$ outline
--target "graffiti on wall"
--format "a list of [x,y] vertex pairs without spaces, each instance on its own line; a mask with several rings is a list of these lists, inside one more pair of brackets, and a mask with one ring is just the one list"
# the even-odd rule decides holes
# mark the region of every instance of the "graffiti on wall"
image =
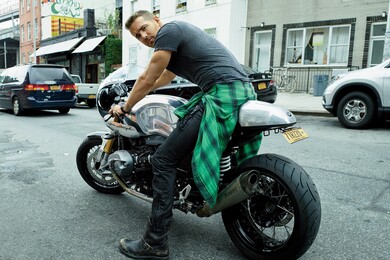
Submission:
[[51,5],[51,13],[54,15],[64,16],[76,18],[74,17],[81,17],[83,7],[81,3],[73,0],[42,0],[42,4],[46,4],[47,3]]

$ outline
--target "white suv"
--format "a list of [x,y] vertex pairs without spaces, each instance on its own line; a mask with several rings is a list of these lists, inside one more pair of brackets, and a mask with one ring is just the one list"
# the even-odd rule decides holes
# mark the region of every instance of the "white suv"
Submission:
[[325,90],[323,96],[322,104],[324,108],[338,118],[341,124],[348,128],[358,129],[367,128],[372,124],[375,119],[385,119],[390,118],[390,59],[378,65],[370,68],[353,71],[339,75],[333,78]]

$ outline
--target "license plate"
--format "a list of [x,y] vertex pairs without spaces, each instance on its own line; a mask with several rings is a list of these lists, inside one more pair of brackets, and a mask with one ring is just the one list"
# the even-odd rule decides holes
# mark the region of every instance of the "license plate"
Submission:
[[266,83],[262,82],[260,83],[259,83],[257,87],[258,87],[258,90],[266,89]]
[[60,86],[56,85],[54,86],[50,86],[50,90],[55,91],[56,91],[60,90]]
[[96,97],[96,95],[90,95],[89,94],[88,99],[95,99]]
[[308,135],[303,129],[299,128],[289,128],[283,132],[283,135],[290,144],[303,140],[309,137],[308,136]]

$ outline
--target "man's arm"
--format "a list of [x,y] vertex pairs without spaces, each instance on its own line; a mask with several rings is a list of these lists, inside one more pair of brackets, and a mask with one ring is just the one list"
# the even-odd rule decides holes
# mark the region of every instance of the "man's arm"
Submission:
[[[160,78],[165,72],[171,57],[171,51],[160,50],[153,53],[151,60],[145,71],[141,74],[135,83],[124,106],[123,105],[123,110],[130,111],[133,106],[147,95],[151,91],[159,86],[155,86],[157,82]],[[161,80],[161,83],[167,79],[168,79],[174,74],[168,71],[164,78],[165,80]],[[112,110],[117,113],[122,114],[122,112],[119,106],[115,106]]]
[[161,76],[160,77],[155,83],[153,89],[154,90],[158,88],[166,85],[170,83],[176,76],[175,74],[170,71],[166,69],[165,69]]

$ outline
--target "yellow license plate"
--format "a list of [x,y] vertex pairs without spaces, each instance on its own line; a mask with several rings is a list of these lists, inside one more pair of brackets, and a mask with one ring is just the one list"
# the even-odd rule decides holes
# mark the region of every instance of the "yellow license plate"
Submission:
[[303,129],[299,128],[292,128],[285,130],[283,133],[283,135],[290,144],[303,140],[309,137],[308,136],[308,135]]
[[95,99],[96,97],[96,95],[90,95],[89,94],[88,99]]
[[266,89],[266,83],[262,82],[260,83],[259,83],[257,87],[258,87],[258,90]]
[[56,91],[60,90],[60,86],[56,85],[54,86],[50,86],[50,90],[55,91]]

